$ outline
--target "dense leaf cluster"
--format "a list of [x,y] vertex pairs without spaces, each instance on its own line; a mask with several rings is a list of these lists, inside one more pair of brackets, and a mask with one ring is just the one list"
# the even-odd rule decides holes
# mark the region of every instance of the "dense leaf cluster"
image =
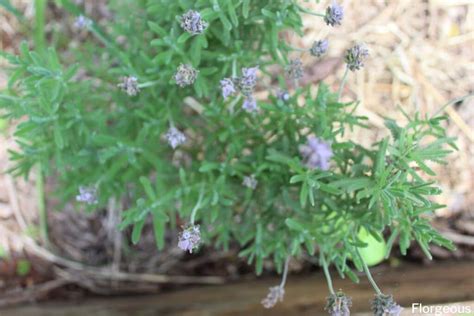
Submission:
[[[193,209],[205,243],[225,248],[234,240],[242,246],[241,256],[256,264],[257,273],[262,271],[264,259],[272,257],[279,267],[289,255],[315,254],[317,248],[344,275],[357,279],[347,263],[350,258],[359,270],[364,269],[355,249],[367,246],[359,234],[363,229],[379,241],[387,235],[389,251],[397,237],[403,254],[415,239],[429,257],[430,242],[451,248],[452,244],[433,229],[424,215],[441,207],[430,200],[430,196],[441,193],[434,183],[426,180],[426,175],[434,175],[430,162],[442,163],[449,152],[446,145],[454,147],[453,140],[446,136],[442,124],[444,117],[408,117],[406,126],[387,118],[386,125],[391,134],[367,149],[350,137],[353,128],[368,128],[366,118],[354,115],[357,103],[341,103],[325,84],[292,89],[288,101],[274,96],[277,88],[289,90],[283,74],[291,49],[284,41],[283,32],[302,34],[301,8],[295,1],[207,0],[144,0],[138,1],[110,1],[113,18],[104,25],[91,24],[87,31],[89,35],[76,48],[70,47],[59,34],[51,45],[68,52],[59,56],[54,48],[30,51],[26,43],[18,56],[4,54],[12,68],[8,90],[0,96],[0,103],[8,118],[20,120],[15,135],[21,148],[10,155],[16,163],[13,172],[18,175],[26,175],[38,164],[46,175],[58,177],[57,195],[65,202],[73,199],[81,186],[97,187],[99,208],[112,198],[133,203],[124,213],[122,227],[133,226],[132,241],[138,242],[143,227],[151,216],[158,248],[164,247],[164,231],[168,225],[176,226],[178,217],[187,222]],[[242,97],[236,96],[224,100],[219,89],[220,79],[240,77],[241,68],[259,66],[259,90],[267,82],[275,86],[266,100],[258,100],[259,113],[249,113],[241,109]],[[330,170],[309,169],[303,162],[298,149],[310,134],[331,143],[333,154]],[[209,24],[202,34],[190,34],[182,29],[179,17],[192,8]],[[179,87],[172,78],[180,64],[189,64],[199,71],[196,81],[189,87]],[[163,138],[171,124],[187,134],[187,142],[175,150]],[[116,86],[124,76],[137,77],[140,90],[137,96],[129,96]],[[70,0],[56,1],[65,10],[73,15],[82,13]],[[251,174],[259,182],[254,190],[241,184]]]

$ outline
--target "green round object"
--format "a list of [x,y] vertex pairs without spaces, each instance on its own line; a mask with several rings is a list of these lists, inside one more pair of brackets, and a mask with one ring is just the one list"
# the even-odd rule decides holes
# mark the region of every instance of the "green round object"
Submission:
[[368,266],[374,266],[382,262],[384,259],[387,248],[385,241],[380,242],[376,240],[373,236],[368,233],[365,229],[361,228],[359,232],[358,236],[361,240],[367,244],[367,247],[359,248],[359,252],[361,256]]

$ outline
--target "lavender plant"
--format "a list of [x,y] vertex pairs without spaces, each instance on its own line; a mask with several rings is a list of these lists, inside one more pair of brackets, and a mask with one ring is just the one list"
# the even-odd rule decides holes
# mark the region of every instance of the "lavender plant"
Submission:
[[[424,215],[442,207],[431,200],[440,190],[427,176],[435,176],[429,162],[441,163],[455,145],[442,126],[447,117],[416,114],[403,125],[387,117],[385,124],[390,134],[367,148],[351,137],[352,128],[368,129],[367,118],[354,114],[358,102],[340,102],[346,77],[363,66],[370,51],[359,43],[345,53],[346,71],[338,91],[334,92],[322,82],[315,93],[312,86],[298,86],[305,67],[297,56],[301,50],[320,58],[329,50],[328,40],[314,39],[314,46],[294,51],[280,36],[284,31],[302,35],[301,14],[312,14],[323,25],[337,26],[343,22],[343,8],[333,1],[323,13],[311,12],[295,1],[219,0],[178,1],[172,0],[111,1],[109,5],[114,17],[102,28],[69,0],[58,0],[57,5],[71,16],[71,29],[79,45],[73,46],[59,33],[48,50],[22,43],[19,55],[2,54],[11,64],[9,88],[0,95],[0,104],[9,119],[22,119],[15,131],[20,150],[10,152],[15,175],[27,176],[34,167],[43,175],[57,178],[57,196],[65,203],[76,200],[78,206],[93,209],[104,207],[110,199],[124,202],[122,228],[133,226],[132,241],[137,243],[148,218],[152,219],[158,249],[164,248],[164,230],[184,224],[176,242],[178,247],[193,254],[205,245],[226,249],[233,240],[241,246],[240,256],[255,264],[256,272],[260,275],[265,260],[272,260],[284,278],[261,303],[270,308],[283,298],[290,257],[317,256],[327,278],[329,290],[327,310],[331,315],[350,315],[351,298],[333,289],[329,267],[334,267],[340,276],[359,282],[353,269],[365,272],[376,292],[373,308],[375,315],[398,315],[400,309],[391,296],[382,293],[373,279],[361,250],[369,246],[360,231],[380,242],[386,242],[388,257],[397,238],[402,255],[416,241],[430,259],[430,242],[453,250],[453,245],[435,230]],[[267,99],[260,99],[255,92],[265,88],[264,77],[280,83]],[[78,28],[88,36],[79,38]],[[185,163],[175,157],[187,157]]]

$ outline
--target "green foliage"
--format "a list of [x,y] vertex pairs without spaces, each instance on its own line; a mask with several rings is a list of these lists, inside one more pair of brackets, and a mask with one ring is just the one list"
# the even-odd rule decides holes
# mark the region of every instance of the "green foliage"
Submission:
[[0,245],[0,259],[7,259],[9,258],[9,254],[8,250],[4,248],[4,247]]
[[17,261],[16,266],[16,271],[17,275],[22,277],[26,276],[30,273],[31,269],[31,262],[25,259],[21,259]]
[[[167,0],[109,1],[114,17],[101,29],[95,22],[89,29],[89,36],[75,48],[58,39],[57,47],[42,51],[30,51],[24,43],[18,56],[4,54],[11,66],[9,88],[0,97],[0,106],[4,108],[8,119],[20,120],[15,134],[21,149],[10,153],[15,165],[11,172],[26,177],[35,165],[40,164],[47,175],[58,177],[57,194],[63,202],[72,201],[80,185],[91,185],[98,188],[99,207],[103,207],[111,198],[133,200],[133,206],[124,212],[121,229],[132,226],[132,242],[138,242],[144,225],[151,218],[158,248],[164,247],[164,231],[169,225],[176,226],[176,217],[187,221],[201,191],[203,195],[196,215],[205,243],[226,249],[233,240],[242,246],[240,255],[255,263],[257,272],[262,272],[264,259],[271,258],[280,266],[288,255],[314,254],[318,247],[342,275],[358,280],[347,261],[351,257],[357,269],[363,270],[356,250],[366,248],[368,239],[358,234],[363,230],[374,240],[384,244],[383,233],[389,233],[387,256],[398,237],[402,254],[415,239],[429,257],[430,242],[452,249],[452,244],[433,229],[425,215],[441,207],[429,198],[441,192],[426,176],[435,175],[430,162],[442,163],[454,145],[442,126],[445,116],[423,117],[418,114],[403,125],[387,118],[386,125],[391,134],[367,149],[350,138],[353,128],[368,129],[367,118],[354,115],[357,103],[341,103],[323,82],[315,92],[312,86],[297,88],[286,103],[272,96],[259,103],[261,113],[253,115],[239,109],[240,98],[223,101],[218,88],[222,78],[239,76],[240,68],[259,65],[261,76],[276,79],[282,89],[287,89],[283,75],[273,75],[288,63],[289,47],[280,35],[284,30],[302,35],[301,10],[293,1]],[[301,160],[298,148],[311,133],[331,144],[334,154],[331,170],[308,169]],[[210,26],[203,34],[192,36],[181,29],[178,17],[190,9],[199,11]],[[194,85],[181,89],[173,82],[172,77],[180,63],[190,64],[200,72]],[[186,133],[191,141],[175,151],[162,139],[172,122]],[[139,96],[129,97],[117,87],[121,76],[136,76],[142,88]],[[253,191],[242,185],[243,177],[254,174],[259,183]],[[74,16],[81,12],[70,0],[56,2]],[[56,51],[66,51],[60,57]]]

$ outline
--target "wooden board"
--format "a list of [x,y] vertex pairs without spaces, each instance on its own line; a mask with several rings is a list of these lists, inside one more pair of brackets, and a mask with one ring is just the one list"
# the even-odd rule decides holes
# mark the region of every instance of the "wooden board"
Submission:
[[[287,283],[285,300],[273,309],[267,311],[261,307],[260,301],[267,293],[268,287],[278,284],[280,279],[263,279],[216,286],[196,287],[155,295],[147,296],[88,299],[77,302],[55,302],[0,310],[0,316],[132,316],[165,315],[204,316],[224,315],[229,316],[246,315],[270,315],[274,316],[285,315],[328,315],[324,310],[327,287],[323,276],[320,272],[309,276],[290,276]],[[405,264],[403,267],[395,268],[384,267],[374,268],[374,277],[383,291],[394,295],[399,303],[406,307],[404,314],[411,315],[411,304],[415,301],[424,305],[474,300],[474,262],[446,262],[426,266]],[[353,284],[348,280],[335,279],[334,285],[336,289],[342,289],[353,298],[353,313],[369,311],[369,301],[373,296],[373,290],[362,275],[360,285]]]

